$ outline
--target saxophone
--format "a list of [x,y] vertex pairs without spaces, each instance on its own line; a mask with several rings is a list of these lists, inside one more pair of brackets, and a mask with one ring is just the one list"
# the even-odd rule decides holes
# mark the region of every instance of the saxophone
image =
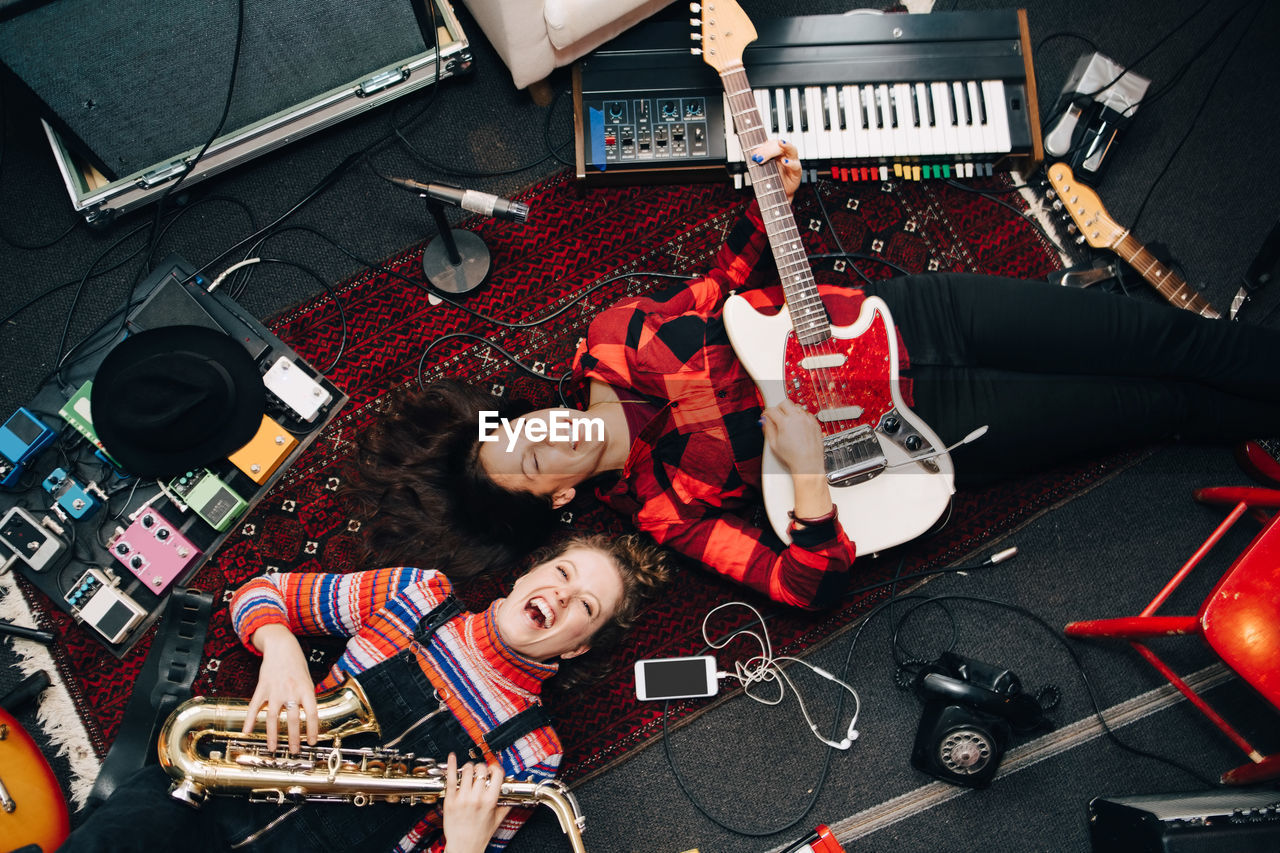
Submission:
[[[365,733],[377,736],[381,732],[363,689],[352,679],[317,696],[318,745],[311,747],[304,742],[298,754],[265,749],[265,712],[260,713],[250,736],[240,734],[248,712],[248,701],[235,699],[212,702],[198,696],[179,705],[166,720],[158,739],[159,763],[174,780],[170,795],[194,807],[201,807],[208,794],[245,795],[258,802],[342,802],[360,806],[378,802],[412,805],[431,804],[445,796],[445,766],[436,760],[381,747],[343,748],[342,739]],[[499,804],[511,806],[546,805],[555,813],[575,853],[586,853],[581,834],[586,822],[572,793],[558,780],[525,781],[507,780],[501,784]],[[278,731],[286,731],[286,715],[281,712]]]

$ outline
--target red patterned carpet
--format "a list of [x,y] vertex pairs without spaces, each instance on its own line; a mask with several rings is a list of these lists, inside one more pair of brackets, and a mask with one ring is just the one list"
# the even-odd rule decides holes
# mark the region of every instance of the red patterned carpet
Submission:
[[[240,647],[230,628],[224,603],[239,584],[261,571],[354,570],[358,527],[342,506],[341,489],[351,438],[376,415],[380,403],[423,377],[457,376],[545,406],[553,399],[553,385],[520,374],[493,350],[468,339],[451,339],[434,348],[419,367],[425,347],[444,334],[463,331],[487,337],[528,364],[543,365],[548,376],[563,374],[573,346],[595,312],[619,297],[666,287],[670,283],[642,272],[696,273],[704,270],[748,196],[725,185],[634,187],[580,192],[566,173],[530,190],[521,197],[534,210],[527,225],[490,221],[469,224],[482,235],[494,258],[490,282],[465,302],[476,311],[511,323],[553,318],[531,328],[504,328],[445,305],[431,306],[426,291],[386,274],[367,273],[335,287],[348,319],[344,354],[329,376],[351,396],[349,405],[196,577],[192,585],[215,594],[215,609],[195,690],[199,694],[246,696],[252,692],[258,660]],[[934,183],[873,183],[838,185],[823,181],[817,186],[844,250],[887,259],[911,271],[954,270],[1039,278],[1058,267],[1056,255],[1030,225],[985,197]],[[676,656],[701,648],[700,619],[715,604],[736,596],[757,604],[770,616],[775,652],[794,655],[851,621],[884,594],[863,595],[830,612],[806,614],[774,607],[710,575],[692,569],[680,572],[665,599],[645,613],[607,679],[566,700],[552,696],[548,701],[568,750],[566,772],[571,780],[601,769],[659,731],[661,706],[634,701],[630,663],[638,656]],[[891,576],[901,558],[904,573],[948,565],[1106,474],[1108,466],[1098,464],[960,496],[944,530],[855,566],[860,584]],[[57,631],[56,660],[100,755],[115,737],[132,685],[151,643],[148,636],[119,661],[29,586],[23,586],[43,625]],[[330,364],[344,338],[336,306],[327,294],[274,319],[270,327],[314,365]],[[797,217],[811,255],[838,251],[812,187],[797,196]],[[820,259],[813,264],[819,281],[854,283],[856,276],[843,262]],[[620,527],[618,520],[600,508],[577,507],[573,527]],[[420,280],[420,246],[387,263],[405,276]],[[463,596],[480,605],[508,580],[481,580]],[[316,674],[323,672],[338,647],[329,641],[311,648]],[[573,301],[593,283],[619,272],[636,273]],[[859,268],[875,279],[891,274],[879,263],[858,260]],[[986,182],[992,190],[1005,186],[1002,177]],[[677,717],[691,709],[672,706]],[[1020,205],[1016,193],[1001,196]]]

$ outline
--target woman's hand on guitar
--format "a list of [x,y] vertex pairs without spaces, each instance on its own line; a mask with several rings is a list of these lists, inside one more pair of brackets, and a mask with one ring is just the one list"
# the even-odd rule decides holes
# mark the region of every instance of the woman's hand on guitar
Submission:
[[276,748],[279,712],[286,710],[289,751],[296,753],[300,748],[300,709],[306,712],[307,743],[314,746],[317,739],[317,711],[314,687],[303,651],[297,639],[284,624],[266,624],[253,633],[252,642],[263,655],[257,686],[251,699],[242,734],[248,735],[255,724],[258,712],[265,707],[267,747],[270,751]]
[[792,200],[801,182],[802,168],[798,155],[798,150],[794,144],[784,140],[771,139],[752,151],[752,159],[759,164],[778,158],[784,188],[789,202]]
[[829,514],[833,505],[826,479],[823,435],[817,419],[808,411],[787,398],[778,404],[763,410],[763,425],[765,438],[774,453],[790,472],[794,487],[794,517],[798,520],[820,518]]

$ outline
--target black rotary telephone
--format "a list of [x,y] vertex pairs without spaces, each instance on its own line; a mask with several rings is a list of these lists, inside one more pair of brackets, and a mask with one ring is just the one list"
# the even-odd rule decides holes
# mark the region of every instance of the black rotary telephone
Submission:
[[1013,672],[950,652],[944,652],[937,661],[925,666],[914,678],[914,688],[925,704],[910,761],[915,768],[944,781],[973,788],[985,788],[994,776],[1014,732],[1021,734],[1053,728],[1039,701],[1022,690],[1021,682]]

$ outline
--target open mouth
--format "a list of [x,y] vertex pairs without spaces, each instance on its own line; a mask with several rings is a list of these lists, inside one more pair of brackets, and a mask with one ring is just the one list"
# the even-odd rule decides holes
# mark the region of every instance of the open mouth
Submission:
[[536,626],[543,629],[549,629],[554,623],[555,619],[554,612],[546,601],[540,597],[535,597],[526,604],[525,609],[526,614],[530,620]]

